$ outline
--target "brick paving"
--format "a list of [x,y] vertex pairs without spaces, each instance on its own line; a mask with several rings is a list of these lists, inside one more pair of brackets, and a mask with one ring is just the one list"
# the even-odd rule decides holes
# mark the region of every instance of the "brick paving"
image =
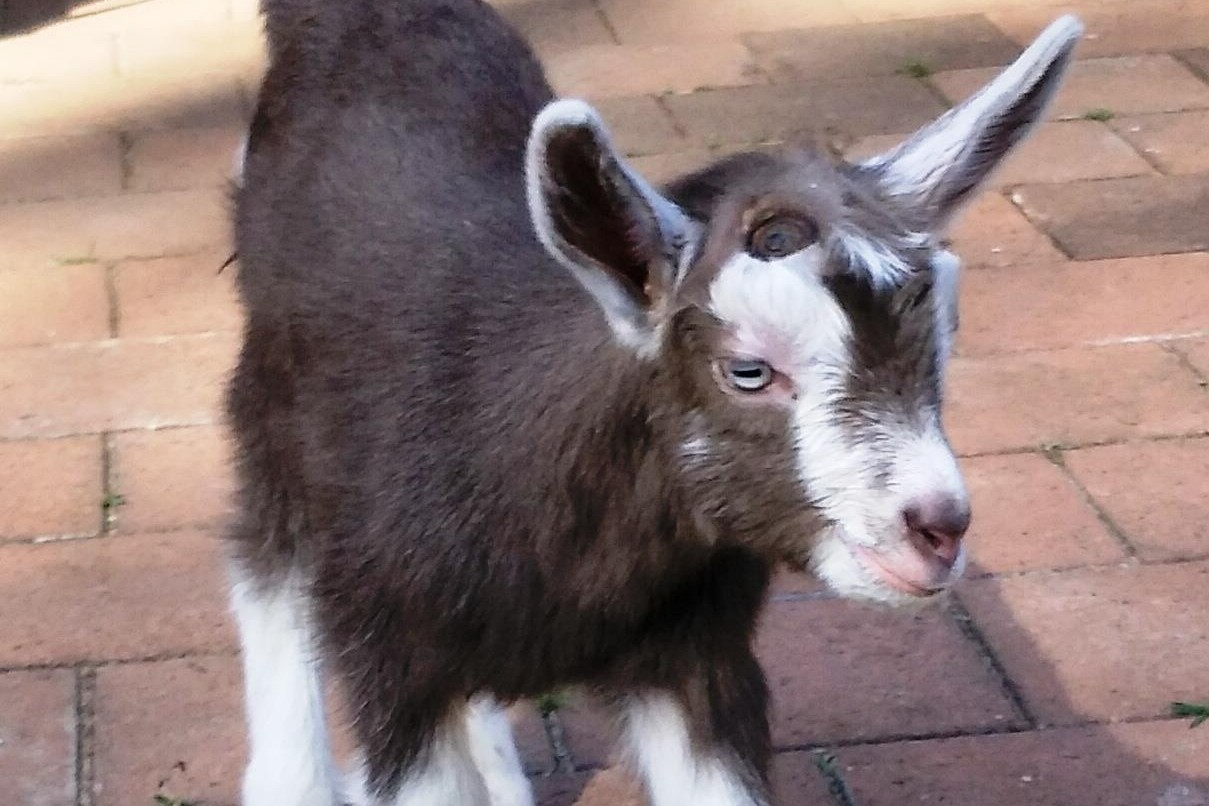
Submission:
[[[847,155],[871,154],[974,90],[1062,9],[1082,12],[1090,34],[1051,117],[957,225],[953,241],[968,260],[948,419],[976,504],[971,575],[944,606],[890,613],[834,600],[804,577],[780,576],[759,642],[774,696],[775,783],[784,804],[1042,806],[1205,806],[1209,801],[1209,726],[1195,730],[1167,715],[1171,700],[1209,698],[1209,141],[1209,6],[1199,0],[917,0],[498,0],[503,12],[532,38],[560,91],[594,99],[638,167],[661,180],[732,150],[801,138]],[[156,796],[209,806],[234,806],[244,749],[235,637],[226,609],[219,539],[229,505],[229,455],[217,405],[241,320],[229,276],[215,273],[229,246],[225,178],[264,59],[253,0],[97,0],[0,40],[0,700],[0,804],[19,806],[154,806]],[[592,703],[573,698],[542,717],[533,703],[514,709],[521,749],[543,806],[621,806],[642,800],[608,744],[613,728]],[[25,25],[37,3],[6,0],[0,24]]]

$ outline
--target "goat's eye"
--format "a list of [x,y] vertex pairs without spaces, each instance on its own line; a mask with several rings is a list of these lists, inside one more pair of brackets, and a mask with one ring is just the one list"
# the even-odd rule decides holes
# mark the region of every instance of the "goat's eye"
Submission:
[[749,236],[748,251],[752,256],[765,260],[782,258],[802,250],[816,240],[817,232],[814,225],[804,219],[784,216],[771,219],[754,229]]
[[721,369],[723,377],[730,386],[739,392],[752,393],[763,391],[771,385],[774,379],[774,371],[768,363],[759,360],[739,359],[730,359],[722,362]]

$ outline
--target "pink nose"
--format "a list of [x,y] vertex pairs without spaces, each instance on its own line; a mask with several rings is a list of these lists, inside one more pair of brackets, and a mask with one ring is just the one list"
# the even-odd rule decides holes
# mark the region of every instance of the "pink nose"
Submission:
[[946,567],[952,568],[960,553],[960,542],[970,526],[971,516],[969,505],[965,499],[950,495],[936,495],[922,498],[907,506],[903,513],[905,522],[911,533],[912,541],[923,554],[931,553]]

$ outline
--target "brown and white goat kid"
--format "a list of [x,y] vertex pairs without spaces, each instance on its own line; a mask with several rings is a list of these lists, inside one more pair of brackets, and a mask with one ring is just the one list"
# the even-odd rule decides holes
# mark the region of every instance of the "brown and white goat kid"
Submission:
[[[962,570],[970,507],[941,423],[942,373],[954,334],[958,262],[940,243],[953,212],[1043,113],[1081,30],[1073,18],[1058,20],[992,84],[885,155],[851,166],[802,150],[732,156],[656,191],[625,163],[592,106],[554,98],[532,53],[489,7],[475,0],[265,0],[271,61],[251,127],[237,203],[239,286],[247,309],[246,338],[228,396],[242,486],[233,534],[233,598],[243,643],[251,754],[242,792],[246,806],[331,806],[341,799],[391,806],[523,806],[532,800],[499,704],[571,684],[594,690],[616,705],[632,758],[655,806],[762,806],[770,803],[766,684],[751,647],[754,626],[775,564],[807,565],[841,594],[897,604],[942,592]],[[353,709],[363,768],[348,791],[333,767],[325,733],[320,666],[338,678]]]

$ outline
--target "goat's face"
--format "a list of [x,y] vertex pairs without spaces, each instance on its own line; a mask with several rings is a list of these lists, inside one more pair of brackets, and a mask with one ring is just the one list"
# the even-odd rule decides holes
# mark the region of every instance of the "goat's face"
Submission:
[[836,168],[806,153],[752,155],[733,158],[673,186],[672,194],[701,226],[695,247],[669,297],[657,358],[674,380],[679,463],[695,501],[720,530],[795,561],[810,560],[817,573],[841,592],[887,599],[927,595],[943,589],[965,565],[960,541],[970,520],[966,493],[940,424],[941,380],[956,323],[956,258],[936,247],[933,235],[912,228],[891,200],[877,198],[874,178]]
[[668,425],[685,491],[708,539],[735,540],[780,558],[809,563],[832,587],[845,594],[896,602],[944,591],[965,566],[961,540],[970,520],[967,496],[940,422],[943,371],[956,328],[958,260],[939,244],[953,213],[1037,119],[1054,92],[1081,29],[1068,17],[1051,27],[992,84],[887,154],[856,166],[836,165],[806,152],[733,157],[671,185],[666,198],[655,191],[617,157],[596,114],[580,101],[555,101],[535,122],[527,166],[534,221],[542,242],[597,298],[618,340],[660,367]]

